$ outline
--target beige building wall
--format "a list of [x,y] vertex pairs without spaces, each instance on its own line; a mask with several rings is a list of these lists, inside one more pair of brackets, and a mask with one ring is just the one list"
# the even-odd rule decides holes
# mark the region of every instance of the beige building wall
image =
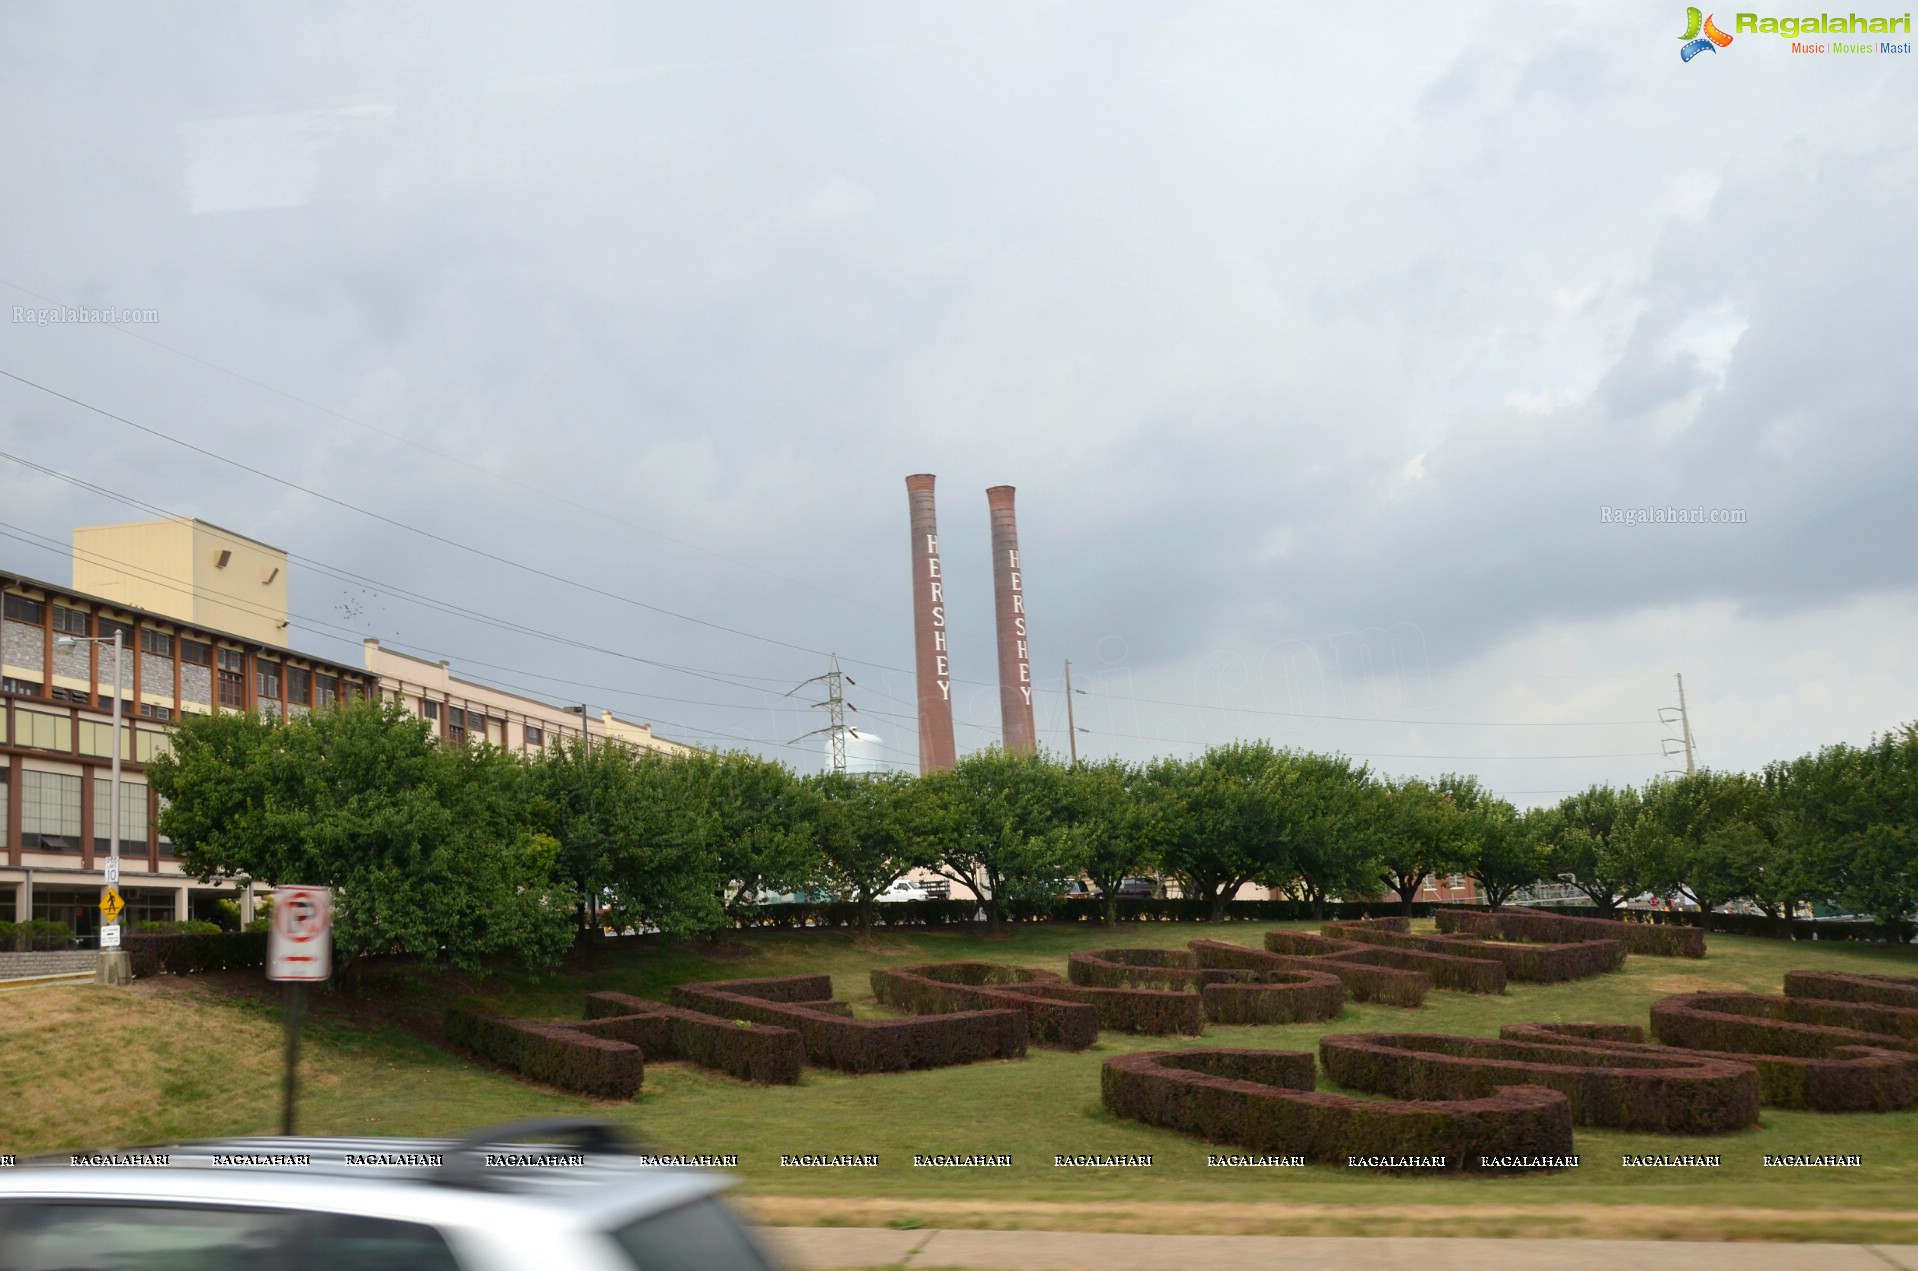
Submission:
[[[410,714],[429,719],[438,735],[449,741],[472,742],[484,740],[508,750],[537,752],[563,741],[577,741],[581,735],[581,710],[576,706],[571,709],[458,678],[447,661],[434,662],[384,648],[376,638],[364,641],[365,668],[378,677],[382,695],[401,704]],[[678,755],[691,753],[695,748],[654,735],[649,724],[628,722],[604,710],[587,715],[586,734],[594,746],[610,741],[635,751]]]
[[268,645],[285,647],[288,633],[287,555],[280,550],[191,517],[77,528],[73,534],[73,589]]

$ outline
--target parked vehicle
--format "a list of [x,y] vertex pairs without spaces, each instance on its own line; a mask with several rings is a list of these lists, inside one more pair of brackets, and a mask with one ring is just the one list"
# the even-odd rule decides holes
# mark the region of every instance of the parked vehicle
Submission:
[[774,1265],[719,1197],[728,1180],[634,1151],[610,1124],[566,1118],[505,1125],[461,1140],[238,1138],[30,1160],[0,1172],[0,1267],[386,1268],[439,1271],[765,1271]]
[[1160,886],[1157,880],[1149,878],[1126,878],[1121,881],[1114,894],[1117,900],[1140,900],[1153,899],[1159,894]]
[[1098,899],[1102,894],[1100,889],[1082,879],[1073,879],[1062,883],[1058,893],[1063,899]]
[[923,886],[914,881],[902,878],[895,880],[874,899],[880,903],[898,903],[929,900],[931,896]]

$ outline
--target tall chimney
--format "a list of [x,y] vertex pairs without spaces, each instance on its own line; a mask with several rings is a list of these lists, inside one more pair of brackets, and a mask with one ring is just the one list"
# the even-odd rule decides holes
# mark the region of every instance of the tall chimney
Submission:
[[1028,650],[1027,622],[1014,507],[1015,487],[999,486],[987,489],[991,522],[1003,742],[1007,751],[1032,752],[1037,748],[1032,703],[1032,682]]
[[906,477],[912,538],[913,595],[919,737],[920,774],[953,768],[956,760],[951,702],[951,684],[943,580],[940,567],[934,495],[934,474],[917,474]]

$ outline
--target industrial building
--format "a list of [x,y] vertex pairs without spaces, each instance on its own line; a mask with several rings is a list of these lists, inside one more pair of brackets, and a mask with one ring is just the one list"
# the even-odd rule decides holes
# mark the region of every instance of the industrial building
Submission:
[[[171,843],[157,831],[158,804],[144,777],[145,764],[168,747],[173,723],[186,715],[240,709],[287,721],[314,710],[369,697],[388,697],[429,721],[446,744],[492,743],[516,751],[538,751],[580,733],[583,713],[459,679],[447,664],[422,661],[366,641],[362,668],[289,650],[285,552],[204,522],[183,518],[75,530],[72,587],[0,569],[0,918],[62,920],[85,942],[95,936],[110,847],[115,633],[120,634],[121,880],[127,923],[209,917],[216,898],[253,902],[229,884],[203,884],[185,873]],[[601,711],[584,721],[589,740],[674,755],[692,748],[654,735],[650,727]]]

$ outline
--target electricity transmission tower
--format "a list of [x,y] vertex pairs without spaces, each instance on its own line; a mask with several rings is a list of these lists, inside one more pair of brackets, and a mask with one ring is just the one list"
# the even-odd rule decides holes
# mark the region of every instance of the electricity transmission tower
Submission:
[[1689,776],[1695,774],[1695,745],[1690,725],[1683,684],[1682,673],[1676,675],[1678,698],[1678,706],[1661,708],[1659,712],[1660,722],[1668,726],[1675,724],[1679,727],[1680,736],[1676,738],[1665,738],[1663,744],[1664,755],[1669,759],[1677,757],[1673,747],[1681,748],[1685,762],[1685,775]]
[[825,683],[828,696],[822,701],[811,703],[811,708],[825,708],[828,712],[828,725],[793,738],[793,744],[813,736],[824,734],[829,738],[832,771],[843,774],[847,771],[846,740],[848,736],[858,739],[859,733],[845,723],[845,713],[849,710],[856,712],[857,708],[845,700],[843,689],[846,685],[856,686],[856,681],[842,672],[834,654],[827,672],[802,682],[784,695],[790,697],[812,684]]

